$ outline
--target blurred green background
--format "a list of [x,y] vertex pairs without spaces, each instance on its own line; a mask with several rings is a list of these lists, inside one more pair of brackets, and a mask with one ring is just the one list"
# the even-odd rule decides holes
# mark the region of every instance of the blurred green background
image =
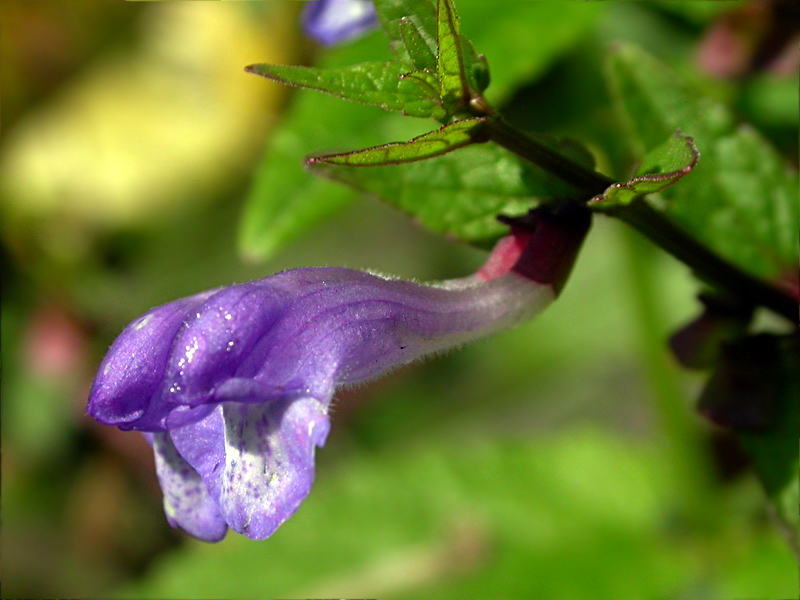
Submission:
[[[334,406],[332,435],[318,455],[318,482],[299,512],[268,541],[253,542],[231,532],[221,544],[207,545],[168,528],[149,448],[139,435],[101,426],[88,418],[84,408],[94,371],[110,343],[126,323],[154,305],[215,286],[304,265],[341,265],[424,279],[464,276],[481,263],[484,253],[437,238],[370,198],[356,198],[258,263],[242,260],[236,246],[243,201],[272,132],[290,122],[298,94],[242,72],[251,62],[313,63],[326,53],[373,61],[382,45],[379,33],[341,49],[323,51],[301,36],[298,1],[113,3],[98,0],[5,0],[2,4],[2,184],[2,597],[263,598],[273,597],[703,599],[745,597],[788,598],[797,594],[797,564],[769,521],[759,488],[731,439],[695,417],[693,403],[704,374],[680,372],[664,346],[665,337],[696,314],[695,285],[687,270],[614,222],[598,218],[562,299],[535,321],[452,354],[398,371],[378,382],[341,392]],[[618,175],[630,168],[599,72],[603,50],[618,39],[642,44],[759,127],[796,166],[797,41],[762,56],[776,24],[766,17],[780,2],[547,3],[547,21],[518,25],[517,35],[483,34],[483,47],[498,81],[494,99],[519,126],[583,140],[595,151],[601,170]],[[467,0],[458,3],[466,33],[480,38],[487,6]],[[426,126],[397,116],[373,133],[388,143]],[[509,15],[532,2],[503,0]],[[316,119],[336,119],[335,100]],[[528,26],[559,35],[523,35]]]

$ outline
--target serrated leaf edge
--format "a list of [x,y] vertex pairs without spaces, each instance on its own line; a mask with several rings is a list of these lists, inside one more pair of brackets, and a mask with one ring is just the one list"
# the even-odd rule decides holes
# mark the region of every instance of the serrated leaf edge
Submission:
[[[350,152],[308,157],[305,162],[307,166],[313,169],[319,163],[331,165],[359,168],[405,164],[428,159],[440,156],[475,143],[482,143],[489,140],[481,135],[481,127],[487,122],[486,117],[459,121],[446,125],[439,129],[416,137],[406,142],[395,142]],[[412,145],[426,140],[449,129],[459,129],[468,123],[473,125],[464,132],[472,134],[468,140],[446,146],[443,150],[407,159],[394,160],[370,164],[348,164],[334,159],[354,156],[387,149]]]
[[624,182],[618,182],[611,185],[601,194],[594,197],[589,201],[589,205],[597,206],[608,202],[608,196],[616,190],[629,189],[636,195],[635,185],[641,182],[657,182],[661,181],[666,182],[665,185],[648,193],[655,193],[660,192],[675,184],[684,176],[694,170],[700,159],[700,153],[696,146],[692,137],[684,135],[680,130],[676,130],[673,135],[683,140],[689,148],[692,156],[692,160],[687,166],[677,170],[665,173],[655,174],[646,174],[634,177]]

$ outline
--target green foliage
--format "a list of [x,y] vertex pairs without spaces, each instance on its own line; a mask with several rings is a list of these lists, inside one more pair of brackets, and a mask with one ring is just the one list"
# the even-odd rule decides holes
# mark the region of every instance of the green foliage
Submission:
[[445,0],[439,0],[437,11],[437,70],[440,81],[440,93],[442,98],[448,98],[450,103],[454,104],[469,97],[469,91],[466,79],[464,50],[461,44],[460,20],[451,1]]
[[440,82],[440,96],[446,106],[451,106],[454,113],[468,110],[470,100],[482,92],[488,84],[488,68],[484,59],[479,61],[470,42],[461,33],[460,19],[451,0],[439,0],[437,11],[437,71]]
[[[618,106],[632,134],[638,154],[646,153],[642,169],[648,169],[654,155],[664,154],[670,165],[669,151],[658,143],[668,131],[680,128],[693,137],[704,158],[680,187],[663,190],[664,210],[686,230],[746,272],[781,285],[796,269],[798,250],[796,227],[800,213],[795,179],[776,152],[753,127],[737,124],[730,109],[702,94],[660,62],[633,46],[622,46],[609,57],[608,74]],[[775,336],[758,335],[722,344],[721,359],[701,398],[700,408],[712,419],[738,432],[778,516],[798,551],[798,439],[800,435],[798,368],[800,361],[796,338],[788,338],[780,343]],[[676,155],[674,165],[682,162]]]
[[[251,261],[261,260],[272,255],[287,243],[347,204],[352,197],[352,192],[344,187],[310,176],[304,168],[304,158],[314,151],[339,146],[345,138],[348,144],[366,146],[381,143],[381,134],[395,123],[393,115],[380,110],[345,102],[319,94],[303,93],[297,97],[290,110],[283,114],[280,124],[271,138],[264,157],[254,173],[254,179],[248,192],[242,216],[239,236],[240,252]],[[326,57],[325,66],[333,68],[364,60],[365,56],[374,55],[380,51],[380,40],[372,38],[346,48],[336,54]],[[409,118],[404,123],[413,123]]]
[[475,144],[453,152],[422,161],[398,165],[374,166],[364,169],[356,169],[317,161],[311,165],[314,172],[347,184],[361,191],[377,197],[415,218],[422,225],[432,231],[483,247],[489,246],[507,229],[496,220],[496,215],[520,216],[539,204],[559,198],[573,198],[577,192],[571,185],[494,144]]
[[699,154],[691,139],[678,132],[661,145],[653,149],[646,154],[634,177],[626,182],[613,184],[601,195],[592,200],[594,207],[602,208],[628,204],[644,195],[659,192],[676,183],[695,168],[699,160]]
[[[494,214],[517,215],[548,199],[570,196],[575,191],[493,144],[469,144],[477,132],[445,112],[439,76],[437,1],[376,0],[393,54],[377,35],[324,52],[298,41],[296,12],[257,21],[253,11],[301,7],[299,2],[170,3],[72,3],[10,3],[20,34],[61,23],[68,51],[44,74],[10,54],[12,126],[3,155],[25,156],[34,169],[9,177],[50,191],[17,203],[36,219],[4,230],[3,348],[9,368],[3,381],[4,507],[8,595],[18,597],[108,597],[119,582],[126,597],[330,597],[433,598],[788,598],[797,594],[797,563],[763,516],[763,492],[750,477],[701,482],[672,467],[682,461],[704,464],[707,440],[685,396],[699,385],[698,374],[669,369],[649,376],[639,363],[668,362],[662,339],[690,313],[697,283],[683,266],[644,241],[629,250],[638,264],[627,277],[618,220],[597,218],[565,294],[535,322],[339,397],[329,446],[319,452],[318,483],[298,513],[267,542],[251,542],[232,533],[221,545],[203,545],[172,531],[164,520],[150,453],[140,436],[88,423],[83,406],[92,373],[119,328],[147,308],[210,287],[304,264],[343,264],[412,277],[436,278],[470,272],[483,253],[445,242],[454,237],[484,247],[505,231]],[[715,250],[760,277],[796,277],[796,180],[769,144],[797,162],[797,77],[761,70],[740,80],[703,80],[703,94],[639,50],[623,47],[609,67],[629,133],[621,132],[603,92],[598,62],[611,41],[631,40],[691,78],[703,77],[693,57],[716,16],[742,2],[514,2],[511,11],[490,0],[455,0],[462,20],[444,19],[455,56],[454,98],[467,89],[483,93],[489,72],[466,38],[492,61],[492,84],[484,96],[517,126],[587,140],[603,173],[631,174],[628,143],[635,143],[636,175],[610,190],[604,202],[627,203],[642,195]],[[768,408],[758,428],[734,427],[774,505],[784,536],[797,544],[799,403],[797,339],[770,335],[776,345],[739,362],[713,347],[708,359],[747,415]],[[134,121],[173,141],[187,139],[187,131],[216,131],[243,149],[239,128],[252,132],[265,120],[277,123],[257,168],[223,150],[207,166],[226,181],[224,194],[188,177],[152,178],[153,152],[70,152],[97,137],[78,113],[97,121],[96,105],[116,116],[130,93],[124,63],[151,83],[134,104],[149,112]],[[204,122],[196,106],[219,106],[224,96],[279,89],[259,79],[170,96],[165,80],[193,81],[199,72],[241,79],[240,66],[269,56],[276,63],[303,55],[314,67],[269,67],[278,79],[298,78],[325,93],[299,91],[287,101],[252,101],[256,111],[224,111],[230,120]],[[106,214],[107,194],[84,194],[92,172],[122,190],[141,179],[159,192],[159,211],[142,210],[144,193],[124,205],[147,217],[124,231],[94,221]],[[405,220],[377,201],[348,206],[354,190],[308,173],[303,159],[322,151],[331,162],[430,160],[357,169],[317,162],[312,169],[381,197],[413,218]],[[47,327],[44,346],[31,344],[35,314],[55,303],[88,346],[64,345],[63,332]],[[221,18],[244,7],[256,36],[282,48],[279,54],[254,49],[240,36],[219,36]],[[240,245],[247,259],[264,261],[293,240],[303,240],[267,267],[244,266],[230,248],[247,171],[255,175],[241,220]],[[208,44],[210,31],[243,53],[239,59],[190,57]],[[661,190],[694,162],[693,152],[672,133],[678,128],[697,139],[703,161],[675,187]],[[113,149],[131,139],[122,121],[114,118],[98,139]],[[67,378],[51,378],[46,366],[65,351],[77,361]],[[585,149],[544,141],[564,156],[595,168]],[[359,78],[371,106],[346,80],[322,75],[322,67]],[[427,134],[435,125],[398,116],[416,112],[448,126]],[[59,121],[73,144],[39,124]],[[679,427],[704,436],[697,446],[688,444]],[[192,144],[180,164],[199,164]],[[42,156],[65,170],[41,170]],[[724,341],[747,343],[739,328]],[[686,510],[695,496],[706,511]],[[419,222],[442,236],[416,231]],[[756,127],[737,126],[734,114]],[[99,11],[121,15],[110,23]],[[207,4],[219,12],[202,18]],[[591,421],[589,433],[574,426]]]
[[[695,562],[687,553],[695,550],[691,543],[667,532],[659,498],[680,483],[662,475],[658,457],[636,443],[621,442],[600,431],[571,430],[554,439],[482,441],[464,446],[458,439],[432,440],[397,451],[354,457],[342,464],[337,476],[323,477],[299,512],[267,543],[253,542],[231,533],[219,546],[192,543],[156,568],[142,584],[117,596],[134,598],[249,597],[376,597],[394,599],[489,597],[498,599],[547,598],[630,600],[697,594],[704,584]],[[778,554],[771,566],[755,576],[770,592],[788,594],[795,583],[790,571],[775,577],[786,564],[786,556]],[[575,578],[575,564],[582,564],[581,577]],[[739,585],[732,590],[747,594],[748,587]],[[774,541],[761,549],[773,553]]]
[[[323,218],[341,209],[352,197],[352,193],[342,187],[314,179],[302,168],[306,156],[338,147],[344,139],[350,147],[363,147],[387,142],[378,135],[397,127],[388,115],[344,103],[326,102],[312,94],[301,94],[284,116],[264,156],[248,194],[240,231],[240,251],[250,260],[264,260]],[[505,58],[493,71],[491,97],[501,100],[526,79],[542,71],[592,23],[598,11],[586,4],[533,2],[520,4],[514,11],[501,11],[482,0],[461,2],[460,12],[477,25],[471,39],[482,50]],[[437,67],[437,7],[428,0],[376,0],[376,6],[381,23],[396,59],[407,66],[403,77],[420,83],[410,84],[412,89],[427,89],[428,82],[440,91],[431,78]],[[325,57],[322,68],[347,69],[346,65],[371,60],[379,53],[380,41],[373,38],[345,48]],[[469,87],[479,92],[488,85],[488,68],[463,35],[458,36]],[[496,237],[503,230],[487,215],[482,215],[482,226],[466,223],[458,227],[460,239],[485,240]],[[517,198],[503,209],[507,214],[524,212],[522,197],[527,193],[533,198],[526,205],[532,207],[548,182],[527,191],[521,188],[514,193]],[[435,208],[429,207],[419,220],[446,222],[451,220],[449,214],[431,215]],[[454,203],[438,203],[439,210],[450,212]],[[480,205],[504,208],[501,199],[497,198],[491,203]],[[511,173],[519,169],[529,172],[528,166],[516,166]],[[420,109],[418,104],[402,110]],[[462,196],[472,198],[468,189]],[[423,107],[428,100],[418,100]]]
[[777,281],[796,269],[798,250],[796,225],[800,217],[796,180],[778,154],[760,134],[749,126],[737,124],[731,111],[723,105],[705,96],[665,65],[636,47],[622,46],[610,55],[607,72],[617,105],[629,129],[637,154],[641,156],[662,144],[664,139],[677,129],[692,137],[703,159],[694,171],[680,186],[663,191],[666,212],[684,228],[725,258],[753,275]]
[[[296,66],[257,64],[247,67],[245,71],[289,85],[325,92],[343,99],[375,106],[409,116],[428,117],[443,121],[469,112],[469,102],[473,96],[483,91],[488,84],[488,68],[484,59],[478,58],[470,43],[460,32],[460,21],[451,0],[439,0],[436,12],[436,30],[432,32],[423,7],[431,6],[426,2],[422,2],[423,13],[417,17],[409,7],[399,11],[400,6],[391,3],[385,7],[379,3],[377,9],[382,18],[393,49],[399,60],[380,63],[372,62],[337,68],[320,68]],[[436,35],[431,46],[431,33]]]
[[399,27],[402,43],[411,61],[417,69],[429,72],[433,72],[437,69],[436,49],[435,42],[432,46],[429,40],[424,37],[424,32],[419,29],[413,16],[404,17],[400,20]]
[[409,116],[441,119],[445,115],[435,89],[436,80],[434,76],[426,72],[411,73],[410,65],[396,62],[377,63],[373,62],[338,68],[319,68],[258,64],[247,67],[245,71],[286,84],[325,92],[343,99],[375,106]]
[[[375,0],[374,3],[379,20],[393,52],[399,61],[412,63],[419,69],[428,69],[435,72],[437,43],[436,7],[431,0]],[[419,45],[422,44],[427,47],[427,51]]]
[[376,166],[406,163],[436,157],[471,144],[480,138],[485,119],[470,119],[472,120],[459,121],[443,127],[439,130],[418,137],[407,142],[390,144],[348,153],[309,158],[306,163],[312,167],[319,163],[353,167]]
[[[375,195],[406,212],[431,230],[479,245],[487,245],[503,231],[493,219],[497,214],[518,215],[541,203],[575,196],[577,190],[566,182],[497,148],[480,148],[448,158],[442,155],[482,140],[478,120],[466,118],[407,142],[384,145],[364,150],[308,159],[313,171]],[[398,62],[361,64],[354,67],[330,69],[258,65],[247,68],[252,72],[284,82],[333,94],[345,99],[358,101],[363,94],[363,102],[417,116],[432,116],[446,121],[490,110],[480,95],[490,80],[485,60],[476,54],[470,42],[462,35],[460,21],[451,0],[439,0],[436,7],[426,1],[387,0],[376,4],[378,14]],[[256,256],[270,250],[281,231],[273,223],[289,222],[285,229],[291,232],[337,205],[337,199],[315,198],[313,203],[307,196],[298,204],[257,201],[254,208],[259,220],[248,217],[245,221],[248,232],[245,242]],[[273,182],[272,169],[267,169],[259,182],[265,181],[251,197],[260,199]],[[350,172],[347,167],[372,167],[372,171]],[[428,158],[427,164],[406,164]],[[403,163],[403,169],[383,168]],[[586,161],[586,151],[579,151],[581,160]],[[438,97],[433,97],[435,83],[438,87]],[[409,82],[408,89],[402,89],[402,82]],[[281,148],[280,133],[276,145]]]

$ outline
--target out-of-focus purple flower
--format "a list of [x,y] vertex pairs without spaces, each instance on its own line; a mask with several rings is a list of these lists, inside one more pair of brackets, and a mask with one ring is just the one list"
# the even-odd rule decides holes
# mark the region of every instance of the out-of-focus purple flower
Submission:
[[329,408],[336,386],[363,381],[426,355],[457,346],[511,325],[542,310],[554,300],[565,280],[588,226],[588,221],[563,223],[549,215],[541,215],[532,222],[512,227],[513,234],[499,244],[484,268],[474,276],[427,286],[343,268],[304,268],[285,271],[260,280],[212,290],[153,309],[129,325],[115,341],[102,364],[91,391],[87,412],[101,423],[144,432],[153,447],[168,521],[207,542],[221,539],[229,527],[253,539],[264,539],[297,510],[313,482],[315,448],[323,445],[329,430]]
[[307,3],[303,18],[303,23],[305,30],[310,37],[324,45],[334,45],[357,37],[377,26],[378,21],[374,6],[371,0],[314,0]]

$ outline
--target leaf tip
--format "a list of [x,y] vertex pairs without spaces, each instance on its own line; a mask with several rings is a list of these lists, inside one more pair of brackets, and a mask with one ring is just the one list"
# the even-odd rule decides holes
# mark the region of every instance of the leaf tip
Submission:
[[244,66],[244,72],[252,74],[263,77],[269,79],[276,79],[268,72],[271,65],[259,63]]

